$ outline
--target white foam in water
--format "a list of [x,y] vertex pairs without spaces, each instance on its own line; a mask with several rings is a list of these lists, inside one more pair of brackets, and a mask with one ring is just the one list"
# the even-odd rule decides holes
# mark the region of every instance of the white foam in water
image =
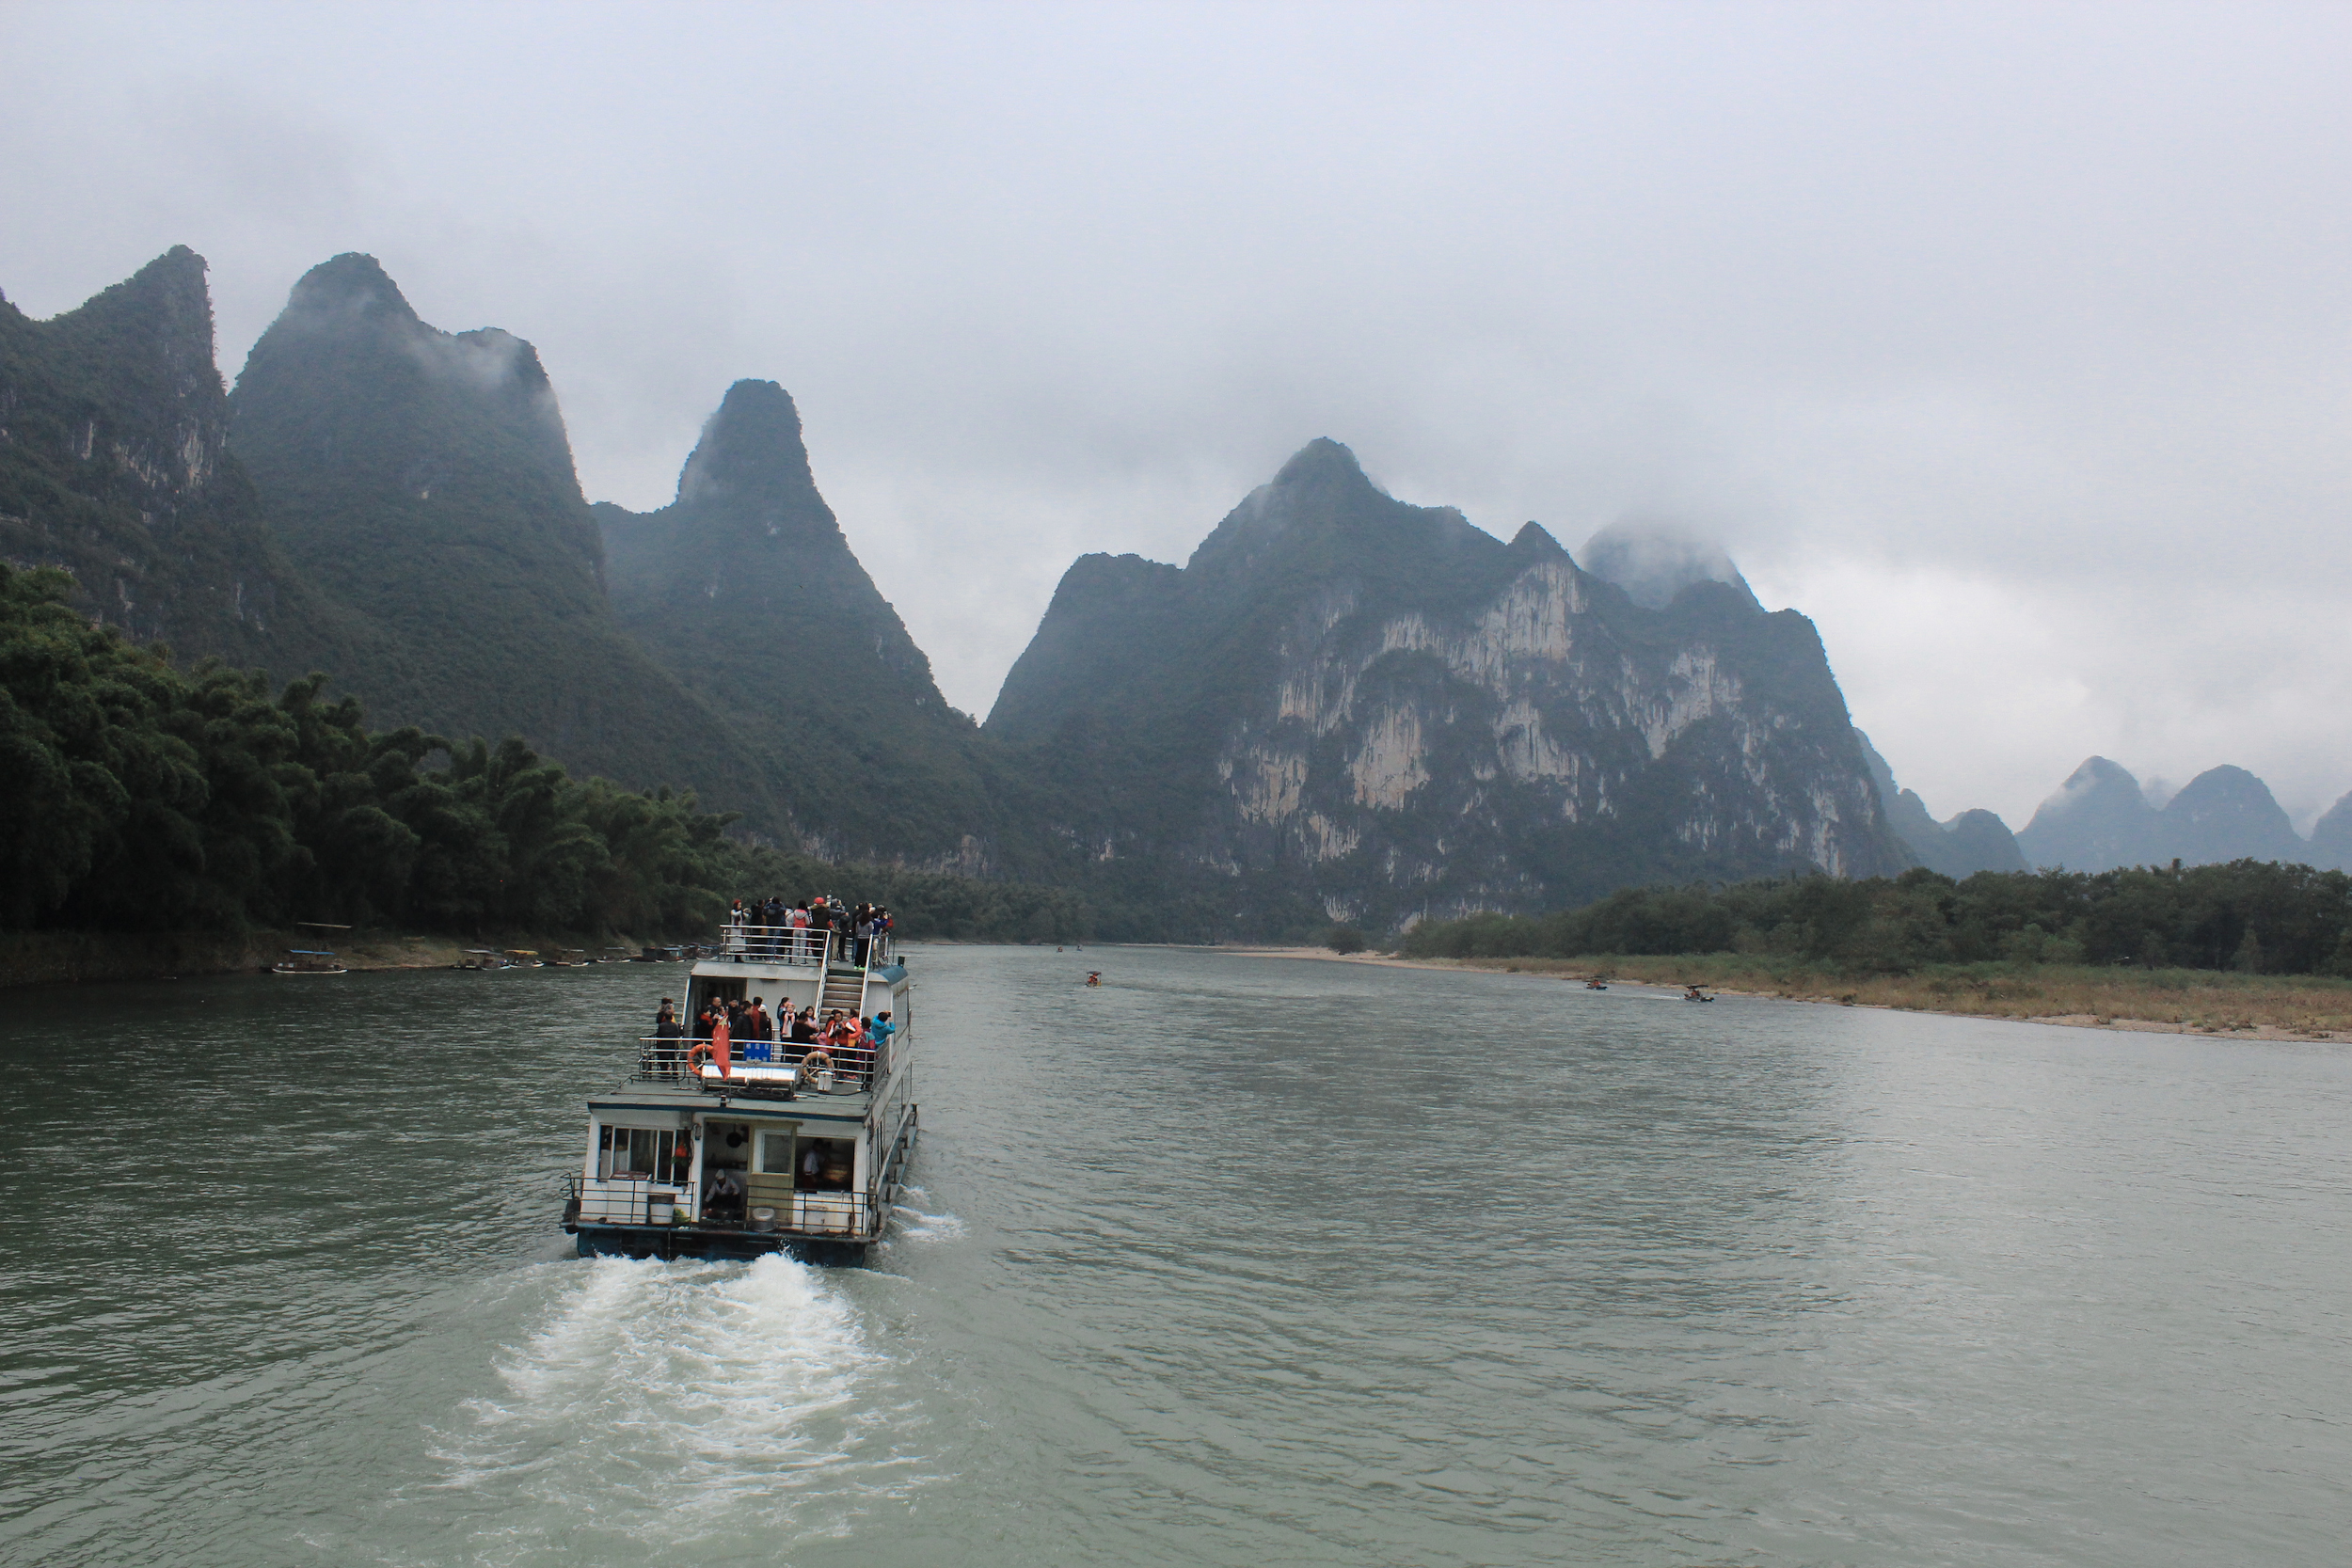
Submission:
[[[539,1327],[496,1366],[503,1391],[466,1402],[464,1430],[449,1433],[436,1456],[447,1466],[444,1486],[496,1497],[504,1553],[477,1539],[492,1557],[536,1558],[590,1530],[655,1544],[750,1533],[768,1538],[837,1534],[865,1505],[914,1483],[918,1462],[894,1439],[887,1364],[866,1344],[853,1308],[818,1271],[779,1257],[745,1265],[597,1260],[549,1267],[565,1280]],[[538,1523],[516,1530],[514,1502],[539,1503],[547,1512]]]
[[966,1226],[960,1217],[952,1213],[930,1214],[903,1204],[892,1206],[900,1223],[891,1233],[891,1240],[903,1243],[919,1243],[957,1239],[966,1234]]

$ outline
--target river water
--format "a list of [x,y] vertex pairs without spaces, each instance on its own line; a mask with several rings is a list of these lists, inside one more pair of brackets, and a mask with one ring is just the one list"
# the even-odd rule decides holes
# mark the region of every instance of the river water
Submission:
[[32,1563],[1553,1564],[2331,1564],[2344,1560],[2351,1469],[2352,1063],[2339,1048],[2123,1035],[1728,999],[1708,1006],[1547,980],[1169,951],[915,948],[923,1141],[895,1238],[860,1269],[576,1260],[558,1228],[557,1175],[579,1158],[587,1089],[607,1085],[676,968],[223,979],[10,993],[0,1026],[0,1561]]

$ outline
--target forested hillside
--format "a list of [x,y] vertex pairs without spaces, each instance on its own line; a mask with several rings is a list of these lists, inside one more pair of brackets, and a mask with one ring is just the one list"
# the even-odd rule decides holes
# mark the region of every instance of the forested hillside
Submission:
[[598,504],[612,603],[619,620],[680,683],[725,718],[729,736],[750,753],[801,837],[831,855],[981,866],[991,864],[1005,828],[985,777],[984,744],[973,721],[949,706],[935,686],[929,662],[857,558],[816,485],[794,403],[775,382],[745,380],[731,386],[682,469],[674,504],[648,515]]
[[[273,530],[298,568],[373,635],[371,657],[332,671],[339,688],[360,696],[381,719],[459,734],[521,734],[532,745],[638,787],[668,781],[691,786],[773,835],[787,832],[762,774],[725,724],[683,689],[621,628],[607,599],[601,541],[579,486],[555,394],[531,344],[493,328],[453,335],[424,325],[372,257],[345,254],[313,268],[295,287],[284,311],[254,346],[231,399],[231,447],[259,485]],[[273,664],[281,678],[303,672]]]
[[572,931],[707,937],[732,895],[828,892],[892,904],[905,934],[1073,942],[1092,935],[1092,911],[1068,892],[879,868],[834,865],[727,838],[728,815],[701,812],[691,794],[628,790],[601,779],[577,779],[517,738],[452,742],[412,727],[371,733],[357,699],[327,700],[316,676],[293,681],[274,695],[265,675],[208,661],[189,671],[77,612],[65,573],[0,567],[0,812],[11,829],[0,844],[0,929],[223,930],[301,920],[459,933]]

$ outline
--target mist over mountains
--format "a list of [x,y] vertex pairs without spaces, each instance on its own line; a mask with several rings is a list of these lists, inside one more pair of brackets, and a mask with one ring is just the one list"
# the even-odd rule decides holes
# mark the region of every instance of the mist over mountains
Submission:
[[2304,842],[2250,773],[2217,768],[2157,810],[2121,768],[2091,758],[2016,836],[1990,812],[1936,820],[1854,728],[1813,624],[1793,610],[1766,612],[1723,549],[1663,522],[1628,522],[1595,534],[1578,561],[1534,522],[1503,543],[1450,508],[1411,506],[1382,492],[1344,445],[1314,439],[1223,517],[1183,565],[1096,553],[1073,562],[983,724],[954,709],[818,488],[791,396],[771,380],[726,388],[661,510],[638,515],[582,496],[556,393],[532,344],[494,327],[449,333],[421,321],[372,257],[339,255],[303,276],[229,392],[215,368],[203,261],[183,247],[55,321],[35,322],[0,301],[0,557],[72,572],[82,611],[193,657],[215,655],[284,679],[324,668],[377,722],[457,737],[515,733],[572,767],[639,788],[679,784],[761,836],[821,853],[1073,886],[1106,912],[1105,934],[1184,937],[1302,932],[1339,919],[1387,929],[1429,915],[1555,907],[1635,883],[1820,871],[1847,876],[2267,857],[2352,864],[2352,796]]

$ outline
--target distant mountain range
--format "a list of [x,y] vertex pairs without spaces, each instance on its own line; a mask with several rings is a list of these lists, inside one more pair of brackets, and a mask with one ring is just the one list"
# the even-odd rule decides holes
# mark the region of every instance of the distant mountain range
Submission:
[[2297,833],[2264,782],[2244,768],[2225,765],[2201,773],[2158,809],[2131,773],[2105,757],[2089,757],[2038,810],[2026,830],[2013,835],[1993,813],[1976,809],[1939,824],[1915,792],[1898,787],[1886,764],[1871,750],[1868,758],[1893,829],[1921,864],[1958,878],[1984,870],[2057,869],[2096,872],[2135,865],[2220,863],[2242,859],[2306,863],[2319,868],[2352,871],[2352,793],[2344,797],[2318,820],[2309,841]]
[[2160,808],[2152,805],[2136,777],[2109,759],[2094,756],[2085,761],[2016,837],[2019,847],[2034,865],[2094,871],[2129,864],[2209,863],[2249,859],[2299,862],[2328,869],[2352,870],[2352,795],[2347,795],[2319,819],[2310,841],[2299,836],[2262,779],[2238,767],[2221,766],[2198,775]]
[[[217,655],[285,678],[322,667],[367,703],[372,720],[456,736],[515,733],[572,766],[637,787],[680,783],[768,837],[850,856],[1074,886],[1094,900],[1106,936],[1295,934],[1341,918],[1385,928],[1422,915],[1548,908],[1632,883],[1819,869],[1840,875],[2206,857],[2301,847],[2258,780],[2219,768],[2156,813],[2122,770],[2094,758],[2016,839],[1988,812],[1937,822],[1853,729],[1811,622],[1764,610],[1722,549],[1655,523],[1603,530],[1576,560],[1534,523],[1504,544],[1453,511],[1388,497],[1337,442],[1312,441],[1220,522],[1184,565],[1094,554],[1073,564],[983,726],[952,708],[818,490],[791,398],[771,381],[739,381],[707,420],[669,506],[641,515],[582,497],[555,393],[532,345],[493,327],[453,334],[423,324],[373,258],[340,255],[305,275],[229,392],[215,368],[203,261],[178,248],[73,312],[37,323],[0,300],[0,558],[72,571],[85,612],[192,657]],[[2352,800],[2324,818],[2309,854],[2352,851]]]

